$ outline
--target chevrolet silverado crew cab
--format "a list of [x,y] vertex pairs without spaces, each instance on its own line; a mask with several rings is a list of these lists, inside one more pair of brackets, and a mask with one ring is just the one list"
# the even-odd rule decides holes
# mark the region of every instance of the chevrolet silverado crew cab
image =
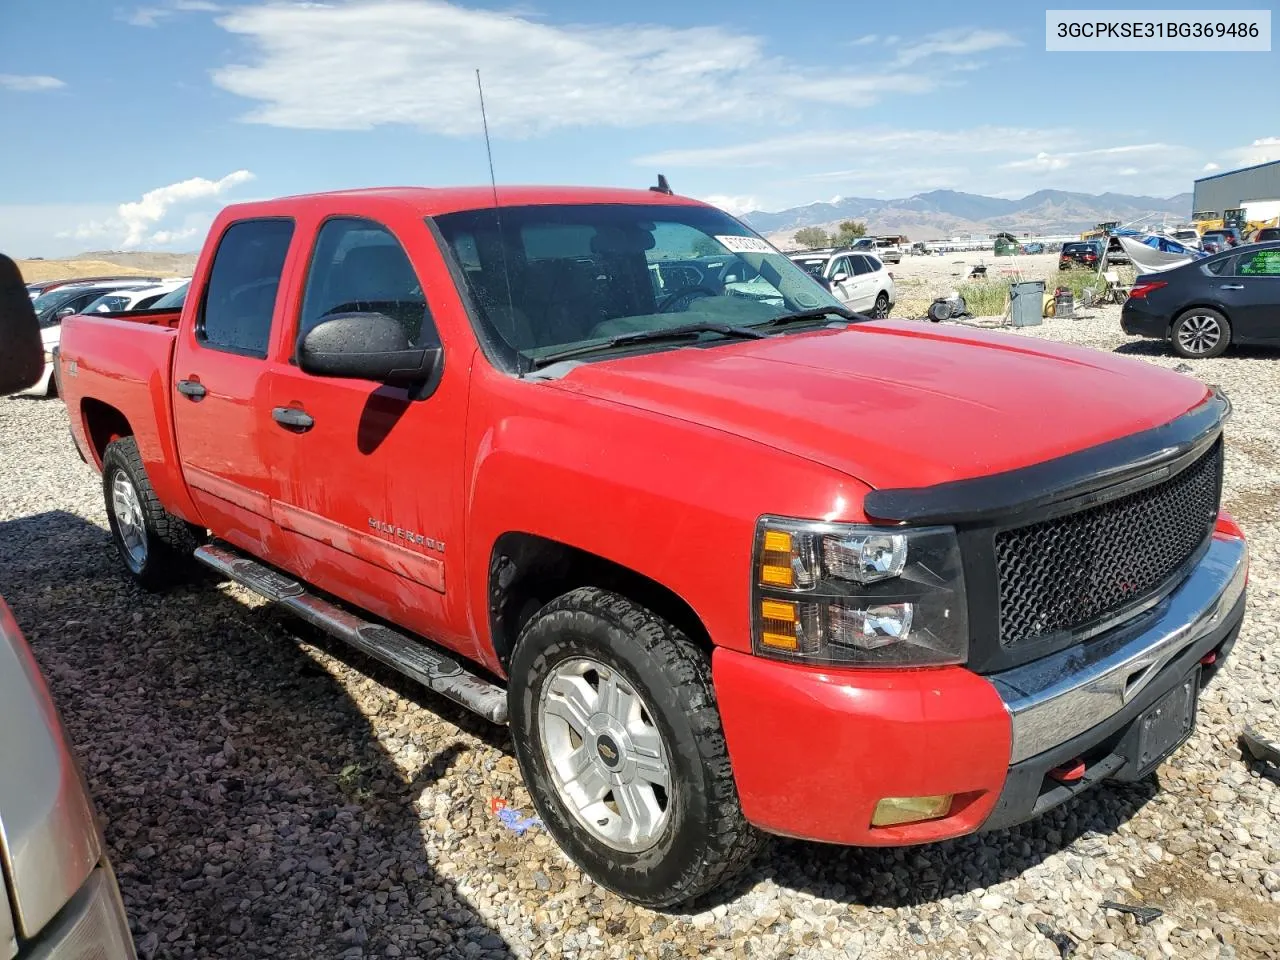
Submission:
[[765,833],[854,845],[914,845],[1028,820],[1102,780],[1143,778],[1190,734],[1201,687],[1220,668],[1244,617],[1247,550],[1242,532],[1220,508],[1226,399],[1193,379],[1113,355],[989,333],[865,318],[844,308],[817,280],[725,212],[660,191],[488,187],[337,192],[231,206],[216,218],[182,310],[78,317],[65,321],[59,371],[76,447],[101,473],[112,534],[126,569],[145,587],[174,581],[194,559],[497,723],[510,723],[516,756],[540,817],[564,851],[602,885],[648,906],[681,903],[719,884],[753,858]]

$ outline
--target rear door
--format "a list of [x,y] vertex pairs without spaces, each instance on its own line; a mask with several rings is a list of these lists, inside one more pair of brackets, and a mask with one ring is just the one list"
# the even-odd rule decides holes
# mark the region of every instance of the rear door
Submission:
[[861,255],[853,255],[849,257],[854,274],[854,299],[850,304],[851,308],[859,312],[869,311],[873,307],[877,289],[875,270],[869,257]]
[[[447,627],[445,587],[447,573],[461,585],[463,452],[469,357],[446,344],[445,369],[435,393],[423,400],[409,400],[406,389],[358,379],[315,377],[301,371],[290,355],[274,365],[268,407],[278,420],[268,424],[278,487],[274,509],[286,546],[281,562],[322,589],[465,653],[474,653],[474,641]],[[430,291],[453,285],[426,223],[412,216],[386,221],[354,216],[334,216],[319,224],[296,309],[298,337],[288,336],[289,345],[330,316],[346,312],[379,312],[400,321],[415,346],[441,343],[428,303]]]
[[1234,306],[1229,317],[1234,326],[1233,339],[1243,342],[1280,343],[1280,248],[1243,252],[1235,260],[1234,276],[1221,277],[1216,281],[1224,293],[1230,293]]
[[275,439],[267,397],[266,360],[277,308],[277,294],[295,230],[292,219],[266,218],[232,221],[222,233],[203,289],[192,293],[199,298],[195,323],[180,329],[175,355],[172,402],[180,461],[187,484],[207,526],[226,539],[262,557],[276,540],[271,507],[274,488],[266,446]]

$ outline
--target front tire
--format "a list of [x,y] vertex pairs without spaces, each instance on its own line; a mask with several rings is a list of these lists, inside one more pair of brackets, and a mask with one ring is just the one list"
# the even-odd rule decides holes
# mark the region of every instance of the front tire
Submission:
[[1176,319],[1170,331],[1170,341],[1176,354],[1183,358],[1200,359],[1218,357],[1226,351],[1231,339],[1231,329],[1227,318],[1219,311],[1209,308],[1194,308],[1185,312]]
[[543,608],[522,630],[510,664],[509,706],[515,753],[538,814],[566,854],[603,887],[646,907],[665,907],[689,901],[729,880],[752,861],[764,838],[743,818],[716,704],[708,657],[675,627],[621,596],[598,588],[577,588]]
[[889,300],[887,292],[882,291],[877,297],[875,301],[872,315],[876,318],[884,318],[888,316],[889,308]]
[[187,578],[193,567],[192,556],[201,538],[199,529],[164,511],[146,475],[134,438],[126,437],[110,442],[103,455],[103,490],[112,538],[131,577],[146,590],[159,590]]

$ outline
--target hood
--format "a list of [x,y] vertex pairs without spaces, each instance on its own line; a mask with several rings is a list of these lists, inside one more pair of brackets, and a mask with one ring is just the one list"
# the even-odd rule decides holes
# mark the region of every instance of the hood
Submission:
[[940,328],[898,321],[876,323],[584,364],[572,370],[557,385],[565,389],[739,435],[831,467],[876,488],[923,486],[1021,468],[1167,423],[1203,401],[1210,393],[1199,381],[1135,360],[1015,335]]

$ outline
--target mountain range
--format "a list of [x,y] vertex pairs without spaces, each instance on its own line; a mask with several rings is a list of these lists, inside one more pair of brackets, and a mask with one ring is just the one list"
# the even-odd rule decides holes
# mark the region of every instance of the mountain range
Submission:
[[792,245],[795,231],[808,225],[832,229],[842,220],[864,221],[871,235],[907,235],[912,241],[940,239],[971,233],[1075,234],[1106,220],[1127,222],[1150,216],[1181,222],[1190,216],[1193,194],[1185,193],[1166,198],[1110,193],[1100,195],[1045,189],[1015,200],[940,189],[899,199],[846,197],[827,202],[817,202],[776,212],[752,211],[741,218],[777,245]]

